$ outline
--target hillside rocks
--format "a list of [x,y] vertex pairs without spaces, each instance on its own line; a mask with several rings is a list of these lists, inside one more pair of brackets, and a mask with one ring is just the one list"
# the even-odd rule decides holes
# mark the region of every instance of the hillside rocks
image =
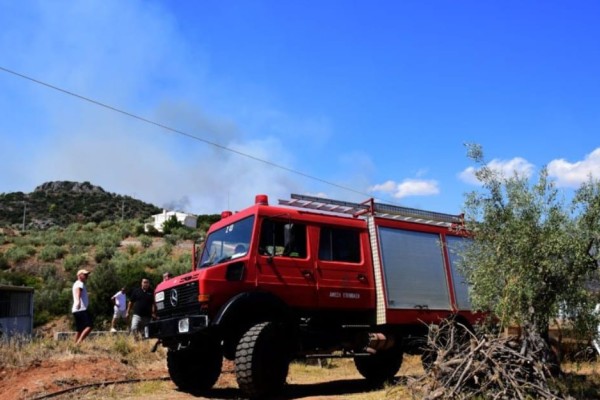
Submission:
[[66,193],[70,192],[80,194],[96,194],[100,193],[102,194],[106,194],[105,190],[99,186],[92,185],[91,183],[86,181],[82,183],[78,182],[64,181],[55,181],[51,182],[47,182],[35,188],[33,192],[58,193]]
[[148,203],[130,197],[107,192],[102,188],[87,182],[55,181],[44,183],[28,194],[20,192],[0,193],[0,227],[13,227],[19,229],[47,229],[53,226],[60,226],[65,227],[72,223],[80,223],[110,221],[125,219],[144,219],[161,212],[160,208]]

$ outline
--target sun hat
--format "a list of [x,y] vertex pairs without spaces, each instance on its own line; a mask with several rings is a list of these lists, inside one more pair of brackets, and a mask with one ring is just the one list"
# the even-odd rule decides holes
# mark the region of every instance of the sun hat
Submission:
[[91,273],[85,269],[82,269],[77,272],[77,276],[79,276],[81,274],[87,275]]

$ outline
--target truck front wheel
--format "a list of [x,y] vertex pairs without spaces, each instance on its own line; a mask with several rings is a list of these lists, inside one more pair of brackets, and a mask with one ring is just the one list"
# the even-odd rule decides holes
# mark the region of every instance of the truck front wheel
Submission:
[[290,352],[283,326],[273,322],[265,322],[252,326],[242,337],[237,345],[235,361],[236,378],[241,391],[246,395],[252,398],[265,398],[277,393],[283,388],[288,373],[290,358]]
[[215,383],[220,375],[222,364],[222,349],[220,343],[209,338],[203,338],[203,340],[194,342],[188,347],[182,349],[176,350],[169,349],[167,355],[167,364],[170,377],[175,384],[180,390],[191,393],[197,393],[205,391],[211,388]]
[[397,347],[386,351],[382,351],[370,356],[358,356],[354,357],[355,365],[359,373],[374,385],[379,386],[386,382],[391,382],[401,367],[403,355],[402,349]]

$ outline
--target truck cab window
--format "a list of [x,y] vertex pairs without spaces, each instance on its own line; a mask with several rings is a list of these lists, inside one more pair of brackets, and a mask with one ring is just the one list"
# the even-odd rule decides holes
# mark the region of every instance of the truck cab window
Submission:
[[201,257],[199,261],[198,268],[204,268],[216,264],[245,256],[249,248],[254,220],[254,216],[252,216],[226,226],[212,233],[207,237]]
[[321,228],[319,244],[319,259],[325,261],[337,261],[357,263],[361,261],[360,246],[359,232],[355,230],[324,227]]
[[259,246],[259,254],[270,256],[279,256],[299,258],[306,258],[307,254],[306,245],[306,226],[302,224],[294,223],[287,221],[277,221],[269,219],[265,219],[262,223]]

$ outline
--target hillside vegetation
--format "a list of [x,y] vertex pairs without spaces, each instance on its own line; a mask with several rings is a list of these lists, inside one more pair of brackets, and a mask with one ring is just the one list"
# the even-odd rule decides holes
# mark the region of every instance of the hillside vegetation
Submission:
[[[94,316],[98,328],[107,323],[112,314],[111,296],[125,285],[128,293],[140,284],[142,277],[149,278],[153,286],[159,282],[163,272],[168,271],[176,275],[190,270],[193,242],[204,236],[211,223],[218,219],[218,215],[199,216],[198,229],[190,229],[174,221],[169,221],[169,227],[164,235],[154,231],[147,234],[144,230],[144,223],[152,214],[161,211],[158,207],[129,198],[105,192],[102,188],[87,183],[55,182],[41,185],[32,194],[12,193],[0,195],[0,284],[34,287],[34,325],[38,326],[61,316],[70,315],[71,298],[71,287],[77,270],[84,267],[92,272],[87,284],[90,294],[90,309]],[[20,224],[14,222],[22,211],[21,197],[28,199],[28,228],[23,232]],[[114,213],[123,204],[126,211],[123,215]]]
[[57,181],[45,183],[39,186],[31,193],[26,194],[21,192],[5,193],[0,194],[0,226],[12,226],[21,229],[25,218],[25,229],[42,229],[54,226],[65,227],[72,223],[112,221],[127,219],[143,219],[162,211],[159,207],[130,197],[107,192],[103,189],[88,182]]

